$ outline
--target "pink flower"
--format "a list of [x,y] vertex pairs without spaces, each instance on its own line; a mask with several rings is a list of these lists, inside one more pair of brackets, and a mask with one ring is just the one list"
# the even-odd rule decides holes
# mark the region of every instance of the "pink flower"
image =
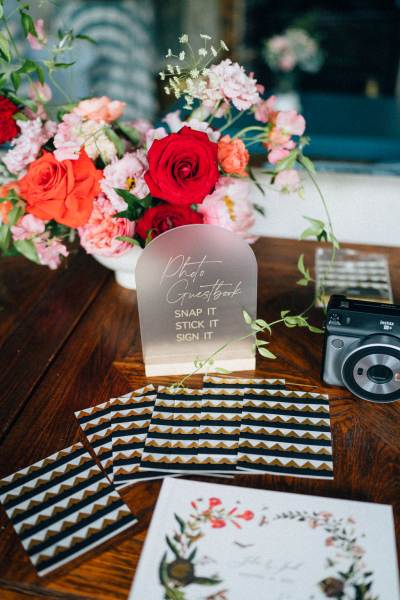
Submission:
[[285,51],[289,48],[289,44],[288,40],[285,36],[281,35],[276,35],[271,38],[268,42],[268,46],[271,52],[279,53]]
[[274,109],[274,105],[276,101],[276,96],[272,96],[265,100],[261,100],[256,106],[254,114],[256,120],[265,123],[272,121],[276,114],[276,112]]
[[217,142],[221,135],[219,131],[212,129],[206,121],[199,120],[198,118],[194,117],[189,118],[187,121],[182,121],[180,117],[181,112],[182,111],[178,110],[167,114],[163,121],[167,123],[168,127],[172,133],[178,132],[183,126],[188,126],[192,129],[197,131],[201,131],[207,134],[210,140],[210,141]]
[[278,113],[276,120],[276,127],[284,131],[285,134],[292,135],[296,135],[300,136],[304,133],[305,129],[305,120],[303,116],[298,114],[294,109],[289,111],[282,111]]
[[57,132],[54,138],[54,144],[56,149],[54,155],[58,161],[69,160],[78,160],[82,146],[90,158],[95,161],[100,155],[105,164],[111,162],[117,155],[117,151],[114,145],[104,131],[104,125],[93,120],[87,120],[83,121],[80,116],[74,113],[68,113],[63,116],[62,122],[58,125]]
[[301,185],[300,177],[298,172],[294,169],[287,169],[279,172],[276,176],[274,182],[274,187],[280,191],[286,192],[290,193],[298,191]]
[[212,66],[208,69],[206,85],[204,87],[203,82],[197,83],[193,81],[193,89],[189,88],[189,92],[195,97],[201,100],[207,108],[213,109],[218,102],[230,104],[231,103],[240,111],[249,109],[253,105],[258,103],[260,98],[257,88],[257,81],[252,77],[246,74],[244,68],[237,63],[233,63],[229,58],[217,64]]
[[35,119],[27,121],[17,121],[20,131],[20,135],[11,142],[12,147],[3,158],[3,161],[11,173],[15,174],[19,174],[32,162],[36,159],[43,145],[54,135],[57,126],[53,121],[47,121],[44,125],[39,117]]
[[26,214],[20,218],[17,224],[11,227],[13,239],[17,241],[31,239],[37,236],[39,236],[45,232],[45,222],[31,214]]
[[123,114],[126,104],[126,103],[116,100],[110,100],[106,95],[101,97],[96,97],[81,101],[73,110],[74,113],[78,115],[84,120],[91,120],[104,123],[110,123],[116,120]]
[[82,227],[78,228],[81,244],[85,249],[88,254],[96,254],[104,256],[113,256],[120,255],[128,251],[132,246],[128,243],[117,239],[118,236],[125,236],[132,237],[134,233],[135,223],[126,219],[114,217],[116,212],[110,201],[104,196],[100,196],[94,201],[93,210],[87,224]]
[[247,180],[227,177],[221,177],[217,183],[216,187],[213,193],[207,196],[202,203],[198,207],[198,212],[202,214],[204,218],[204,223],[216,225],[225,228],[238,234],[250,243],[254,242],[256,238],[249,232],[255,222],[255,214],[249,196],[250,196],[251,186]]
[[167,131],[164,127],[160,127],[158,128],[152,128],[147,131],[146,135],[146,139],[145,146],[146,144],[146,149],[149,150],[153,142],[156,140],[162,139],[168,135]]
[[35,22],[35,28],[37,35],[37,37],[29,33],[27,36],[27,40],[29,44],[33,50],[41,50],[47,42],[47,38],[44,29],[44,23],[43,19],[37,19]]
[[38,256],[40,264],[47,266],[52,270],[57,269],[61,262],[61,256],[67,257],[69,253],[65,245],[60,242],[57,238],[49,239],[42,238],[34,242]]
[[265,144],[268,150],[269,150],[268,159],[270,163],[274,164],[279,161],[288,156],[291,150],[295,148],[295,142],[291,138],[290,134],[287,133],[277,127],[273,127],[269,134],[268,140]]
[[41,103],[46,103],[50,101],[52,97],[52,92],[50,87],[46,83],[42,85],[39,81],[35,81],[30,84],[28,88],[28,95],[33,101]]
[[142,149],[135,152],[127,153],[120,159],[115,159],[104,169],[103,174],[104,178],[100,183],[102,191],[106,195],[115,211],[119,212],[126,208],[126,202],[116,193],[114,188],[126,189],[139,198],[143,198],[148,195],[149,189],[144,179],[144,175],[148,168],[148,164],[146,154]]

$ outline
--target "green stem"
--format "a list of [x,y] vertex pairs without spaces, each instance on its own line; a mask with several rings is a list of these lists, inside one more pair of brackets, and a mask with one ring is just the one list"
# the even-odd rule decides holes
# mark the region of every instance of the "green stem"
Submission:
[[243,135],[243,134],[248,132],[249,131],[261,131],[265,133],[266,133],[266,131],[264,127],[256,126],[250,126],[243,129],[238,132],[233,136],[235,138],[244,136]]
[[67,101],[68,103],[72,103],[73,101],[71,97],[62,87],[56,80],[53,76],[50,70],[48,70],[48,75],[49,79],[52,84],[64,97]]
[[[228,122],[219,129],[220,132],[222,132],[229,127],[234,123],[237,121],[238,121],[245,111],[240,111],[235,117],[231,118]],[[235,135],[234,137],[236,137]]]

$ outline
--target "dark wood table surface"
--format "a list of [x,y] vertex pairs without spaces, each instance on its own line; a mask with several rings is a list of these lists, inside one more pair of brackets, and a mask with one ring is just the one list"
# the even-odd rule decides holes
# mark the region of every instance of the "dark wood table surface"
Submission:
[[[114,281],[113,274],[81,252],[70,258],[68,267],[54,273],[19,258],[5,258],[0,263],[0,412],[1,458],[0,477],[8,475],[81,439],[73,411],[100,403],[144,384],[146,380],[141,356],[136,293],[119,287]],[[353,398],[345,389],[323,387],[319,379],[323,336],[296,329],[277,327],[273,333],[272,350],[279,356],[276,361],[258,360],[256,376],[285,376],[288,381],[313,384],[328,392],[331,400],[335,478],[331,481],[263,475],[242,475],[232,480],[233,485],[386,503],[394,506],[398,542],[400,538],[400,403],[377,405]],[[126,599],[160,487],[157,481],[134,485],[120,493],[138,517],[138,524],[120,537],[44,578],[37,576],[3,510],[0,516],[0,600],[37,598],[80,599]],[[312,243],[263,238],[254,245],[259,267],[259,317],[272,321],[281,309],[299,310],[311,301],[313,289],[295,286],[298,253],[304,252],[308,264],[312,264],[316,245]],[[389,257],[395,298],[400,299],[400,249],[384,248]],[[313,311],[314,323],[321,324],[322,311]],[[152,383],[167,383],[174,379],[156,378]],[[200,384],[199,377],[190,382],[196,386]]]

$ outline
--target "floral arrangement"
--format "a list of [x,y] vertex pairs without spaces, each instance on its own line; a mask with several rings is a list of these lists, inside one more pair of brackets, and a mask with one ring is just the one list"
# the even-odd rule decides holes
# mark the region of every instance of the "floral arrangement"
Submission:
[[[238,64],[228,59],[218,61],[219,55],[228,49],[222,40],[216,49],[208,35],[201,35],[203,45],[197,52],[193,50],[187,35],[180,36],[180,49],[175,55],[170,49],[167,54],[168,63],[160,76],[164,84],[165,93],[184,100],[184,108],[166,115],[162,126],[156,127],[144,120],[129,122],[123,121],[124,103],[107,97],[89,98],[72,104],[66,93],[66,104],[56,107],[52,106],[52,91],[45,78],[58,87],[56,72],[71,65],[62,61],[62,56],[78,37],[71,32],[59,32],[59,39],[49,51],[54,59],[33,61],[20,55],[9,28],[1,1],[1,19],[6,28],[0,38],[2,73],[0,84],[0,144],[8,144],[1,161],[0,214],[0,248],[3,255],[18,253],[35,262],[55,269],[68,254],[68,244],[77,233],[81,245],[91,255],[116,256],[126,253],[134,244],[143,247],[154,237],[171,228],[187,224],[210,223],[230,229],[251,243],[255,238],[251,231],[255,218],[255,211],[263,209],[251,202],[254,176],[250,166],[249,148],[258,141],[263,145],[270,168],[268,172],[271,186],[283,192],[301,192],[301,179],[295,165],[305,168],[312,175],[312,162],[302,153],[306,143],[304,118],[294,111],[281,112],[274,109],[274,97],[263,99],[264,88]],[[34,50],[49,44],[42,20],[34,22],[29,14],[29,6],[25,4],[18,9],[26,39]],[[332,229],[319,221],[305,235],[317,233],[319,238],[334,240]],[[234,134],[227,131],[246,114],[254,116],[254,125],[240,129]],[[18,95],[20,84],[28,82],[28,97]],[[303,279],[308,277],[304,268]]]
[[318,42],[316,38],[311,36],[306,30],[299,28],[288,28],[282,34],[273,36],[264,42],[263,56],[271,70],[283,73],[289,73],[298,70],[310,73],[315,73],[319,71],[323,63],[323,55]]

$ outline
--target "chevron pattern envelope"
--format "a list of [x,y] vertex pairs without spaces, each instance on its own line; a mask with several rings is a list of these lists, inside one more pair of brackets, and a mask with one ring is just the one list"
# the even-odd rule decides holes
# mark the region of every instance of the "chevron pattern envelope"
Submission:
[[244,394],[242,418],[238,454],[238,470],[263,472],[304,477],[333,478],[333,464],[328,395],[301,391],[277,390],[246,390]]
[[106,474],[111,482],[113,479],[113,464],[112,449],[111,424],[112,398],[102,404],[75,412],[75,416],[79,424]]
[[0,499],[13,526],[39,575],[45,575],[113,537],[135,524],[137,520],[133,515],[82,444],[78,443],[54,454],[1,480],[0,485]]
[[141,461],[141,469],[152,469],[156,468],[160,470],[178,472],[189,472],[198,470],[198,464],[197,451],[199,435],[200,416],[202,397],[202,390],[195,390],[183,387],[176,391],[166,387],[159,387],[156,402],[149,429]]
[[277,378],[245,378],[223,377],[205,375],[203,379],[203,388],[227,388],[241,390],[250,388],[261,389],[285,389],[285,379]]
[[149,385],[121,397],[112,399],[110,409],[110,428],[112,443],[113,481],[117,488],[124,487],[132,483],[145,479],[153,479],[165,476],[165,473],[153,473],[151,478],[148,473],[139,472],[140,459],[144,446],[156,397],[156,391],[153,385]]

